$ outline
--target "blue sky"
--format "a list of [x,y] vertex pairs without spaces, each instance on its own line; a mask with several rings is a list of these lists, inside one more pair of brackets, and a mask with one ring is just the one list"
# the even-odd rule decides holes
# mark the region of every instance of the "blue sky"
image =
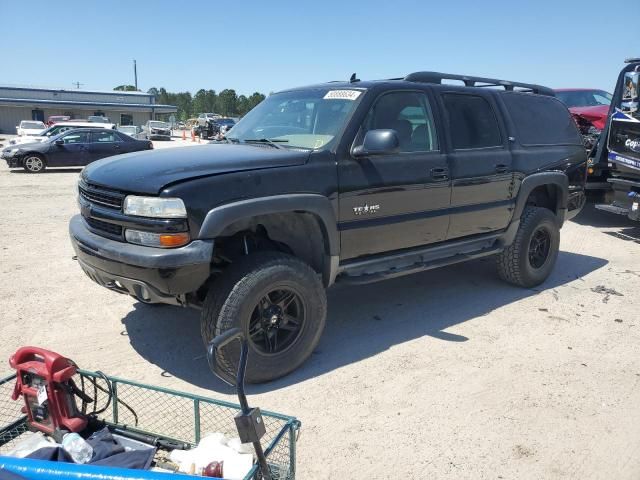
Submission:
[[102,1],[0,0],[4,59],[0,71],[0,84],[34,85],[73,88],[72,82],[80,81],[85,89],[110,89],[123,83],[133,83],[132,59],[137,59],[140,89],[163,86],[170,91],[235,88],[239,94],[266,93],[289,87],[348,78],[353,71],[362,79],[398,77],[422,69],[503,78],[560,87],[596,87],[611,91],[626,56],[640,56],[640,35],[634,19],[623,19],[623,14],[638,11],[638,0],[615,1],[615,7],[600,1],[483,2],[462,0],[442,2],[391,0],[231,2],[184,2],[157,0]]

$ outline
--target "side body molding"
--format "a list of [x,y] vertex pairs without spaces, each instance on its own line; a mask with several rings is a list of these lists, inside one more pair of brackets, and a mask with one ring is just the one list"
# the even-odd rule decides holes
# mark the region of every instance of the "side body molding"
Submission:
[[239,220],[248,219],[257,215],[265,215],[274,213],[301,212],[309,213],[317,216],[320,222],[320,226],[324,231],[326,243],[328,250],[327,254],[331,256],[339,255],[340,243],[336,220],[333,208],[329,199],[324,196],[316,194],[289,194],[249,199],[222,205],[214,208],[207,213],[199,233],[199,239],[212,239],[221,234],[226,227]]

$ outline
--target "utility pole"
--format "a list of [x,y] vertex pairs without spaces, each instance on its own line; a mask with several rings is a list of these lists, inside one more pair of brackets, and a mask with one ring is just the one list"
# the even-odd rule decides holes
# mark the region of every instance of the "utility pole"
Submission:
[[136,60],[134,58],[133,62],[134,72],[134,81],[136,92],[138,89],[137,70]]
[[72,84],[76,86],[77,89],[79,89],[81,85],[85,85],[79,82],[72,82]]

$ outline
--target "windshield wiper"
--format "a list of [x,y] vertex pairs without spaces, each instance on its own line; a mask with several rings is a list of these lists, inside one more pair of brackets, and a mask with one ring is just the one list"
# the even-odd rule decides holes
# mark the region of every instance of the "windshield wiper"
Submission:
[[272,139],[262,138],[260,139],[247,139],[243,141],[246,143],[262,143],[267,144],[275,148],[276,148],[280,149],[285,148],[277,143],[288,143],[289,141],[290,140],[282,139]]
[[237,138],[233,137],[224,137],[225,140],[229,143],[235,144],[239,144],[240,142],[241,141]]

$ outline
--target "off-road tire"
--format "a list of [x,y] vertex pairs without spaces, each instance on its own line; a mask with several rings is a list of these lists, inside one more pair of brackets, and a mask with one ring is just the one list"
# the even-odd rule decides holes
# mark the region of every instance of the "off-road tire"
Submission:
[[[31,173],[39,173],[43,172],[46,168],[46,164],[45,160],[42,155],[36,154],[28,154],[23,160],[23,167],[26,172]],[[39,165],[39,168],[36,166]],[[35,161],[39,161],[39,163]]]
[[[218,279],[214,281],[205,299],[201,316],[201,335],[206,346],[216,336],[233,327],[240,327],[247,338],[250,319],[253,311],[266,290],[280,286],[295,288],[301,301],[304,303],[305,317],[298,335],[292,344],[285,350],[279,353],[264,354],[250,340],[247,369],[245,378],[248,383],[261,383],[279,378],[298,368],[312,353],[319,341],[325,325],[326,313],[326,293],[323,285],[317,274],[305,263],[290,255],[278,252],[258,252],[249,255],[229,266]],[[216,360],[226,372],[236,372],[239,348],[238,342],[234,342],[218,352]]]
[[[497,257],[498,274],[504,280],[509,283],[523,287],[530,288],[538,285],[545,281],[553,269],[558,255],[560,235],[558,220],[553,212],[545,208],[529,206],[525,208],[521,216],[518,230],[514,242]],[[549,251],[545,261],[539,268],[532,267],[529,256],[533,235],[541,229],[549,235],[550,242]]]

